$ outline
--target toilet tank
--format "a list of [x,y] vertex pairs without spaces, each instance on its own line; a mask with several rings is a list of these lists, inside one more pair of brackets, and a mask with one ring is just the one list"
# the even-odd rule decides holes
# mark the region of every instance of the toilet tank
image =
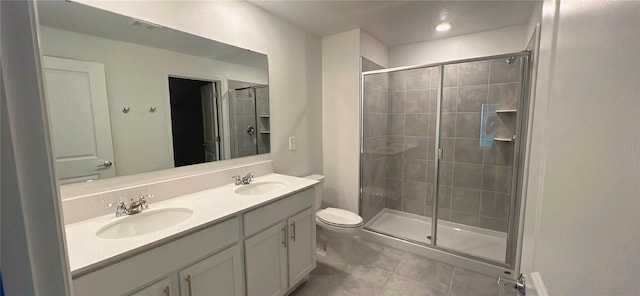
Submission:
[[315,175],[310,175],[303,178],[318,181],[320,182],[315,185],[315,209],[317,210],[321,208],[323,199],[323,191],[324,185],[323,187],[325,177],[322,175],[317,175],[313,174]]

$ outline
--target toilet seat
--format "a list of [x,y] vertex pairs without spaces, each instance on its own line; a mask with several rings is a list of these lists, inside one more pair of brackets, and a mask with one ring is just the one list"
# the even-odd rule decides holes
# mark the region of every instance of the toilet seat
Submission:
[[333,227],[346,228],[359,228],[362,226],[363,218],[358,215],[348,211],[336,208],[328,207],[317,212],[316,215],[318,221]]

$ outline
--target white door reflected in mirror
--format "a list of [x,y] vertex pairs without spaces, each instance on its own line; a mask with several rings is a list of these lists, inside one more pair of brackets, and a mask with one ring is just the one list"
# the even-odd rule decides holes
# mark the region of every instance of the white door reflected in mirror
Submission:
[[44,70],[46,86],[47,101],[52,114],[49,119],[51,123],[53,148],[56,165],[56,176],[61,184],[111,177],[115,176],[116,168],[112,160],[114,159],[104,65],[99,63],[82,61],[44,56]]

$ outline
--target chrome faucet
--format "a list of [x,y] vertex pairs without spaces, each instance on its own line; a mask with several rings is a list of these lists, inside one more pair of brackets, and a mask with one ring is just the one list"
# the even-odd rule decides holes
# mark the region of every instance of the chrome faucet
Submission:
[[232,177],[235,181],[235,185],[237,186],[242,185],[246,185],[251,183],[253,178],[255,177],[255,172],[250,172],[246,175],[242,177],[238,175],[236,175]]
[[108,204],[108,207],[116,206],[116,214],[115,212],[116,217],[127,215],[131,215],[139,213],[148,208],[147,199],[153,197],[152,193],[146,195],[140,196],[137,200],[133,200],[135,199],[131,197],[129,205],[126,205],[124,201],[119,201],[115,203]]

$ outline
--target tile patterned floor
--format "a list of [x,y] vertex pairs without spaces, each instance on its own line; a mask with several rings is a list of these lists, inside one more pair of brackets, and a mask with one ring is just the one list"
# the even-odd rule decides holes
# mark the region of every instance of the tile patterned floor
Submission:
[[334,252],[330,252],[325,256],[318,256],[317,267],[311,274],[307,281],[290,294],[293,296],[354,296],[358,295],[403,296],[423,295],[442,296],[472,296],[497,295],[496,279],[488,276],[392,248],[375,243],[359,240],[355,240],[353,247],[356,251],[357,258],[345,259]]

